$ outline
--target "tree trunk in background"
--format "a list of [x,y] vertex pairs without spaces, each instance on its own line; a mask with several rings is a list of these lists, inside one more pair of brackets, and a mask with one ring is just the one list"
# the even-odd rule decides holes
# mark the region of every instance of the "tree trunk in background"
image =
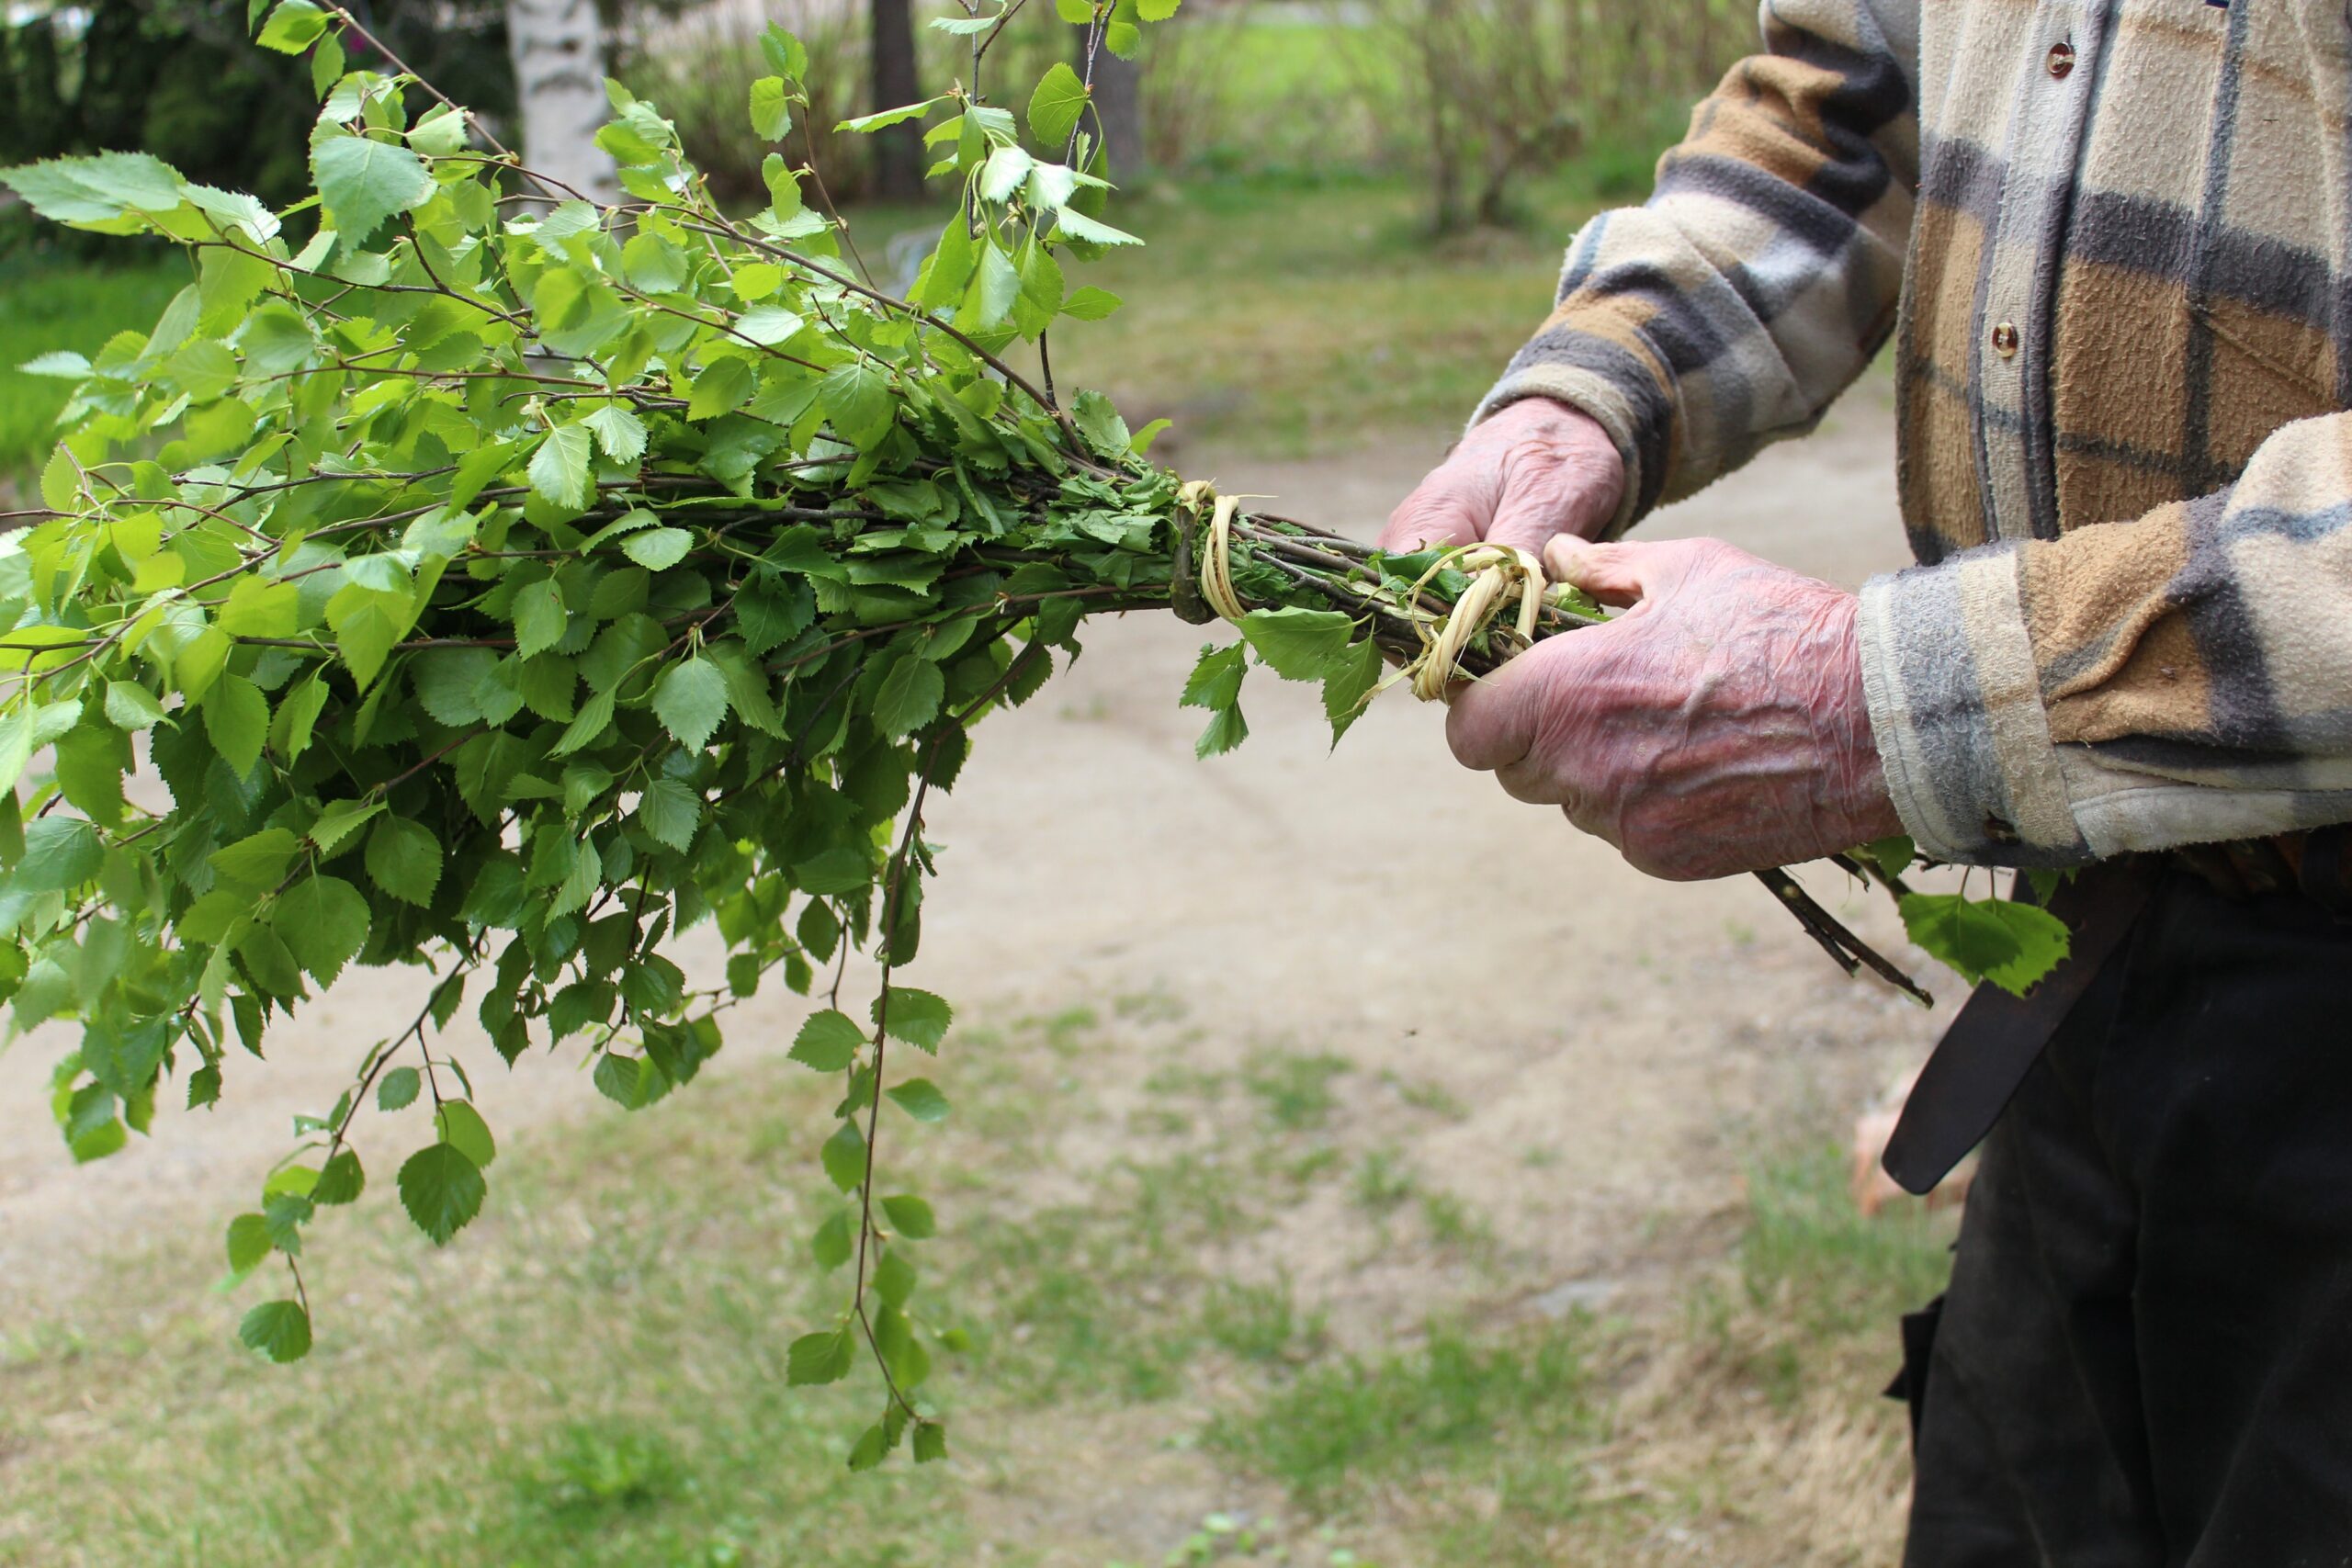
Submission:
[[[872,107],[878,111],[915,102],[923,96],[910,0],[870,0]],[[924,155],[920,124],[908,124],[880,132],[872,139],[874,193],[883,200],[911,201],[922,197]]]
[[618,196],[616,164],[593,139],[609,117],[600,24],[594,0],[507,0],[508,29],[515,73],[522,154],[530,168],[594,198],[610,201]]
[[[1132,186],[1148,172],[1142,95],[1142,72],[1139,62],[1123,60],[1103,49],[1095,62],[1092,97],[1101,123],[1112,179]],[[1085,28],[1078,30],[1080,71],[1084,68]]]

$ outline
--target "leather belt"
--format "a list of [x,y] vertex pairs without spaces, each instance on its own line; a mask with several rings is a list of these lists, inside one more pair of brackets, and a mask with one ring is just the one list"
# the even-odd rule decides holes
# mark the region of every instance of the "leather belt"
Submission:
[[2128,934],[2163,874],[2165,862],[2158,857],[2136,857],[2091,868],[2060,886],[2047,907],[2072,929],[2070,957],[2022,998],[1989,985],[1981,987],[1965,1005],[1922,1071],[1883,1156],[1883,1168],[1898,1186],[1917,1196],[1930,1192],[1987,1135],[2065,1018]]
[[2255,841],[2195,848],[2106,863],[2062,884],[2047,907],[2073,930],[2069,959],[2022,999],[1991,986],[1981,987],[1962,1010],[1921,1073],[1883,1159],[1885,1171],[1905,1190],[1922,1196],[1933,1190],[1989,1134],[2048,1043],[2103,965],[2115,954],[2167,869],[2186,870],[2233,902],[2278,894],[2306,897],[2340,919],[2352,920],[2352,823]]

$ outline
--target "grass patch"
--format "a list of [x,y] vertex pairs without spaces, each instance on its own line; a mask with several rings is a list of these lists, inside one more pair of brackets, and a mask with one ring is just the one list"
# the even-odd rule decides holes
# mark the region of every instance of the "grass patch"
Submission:
[[1750,1379],[1778,1411],[1792,1411],[1815,1389],[1846,1388],[1860,1401],[1874,1393],[1895,1353],[1895,1322],[1939,1294],[1948,1281],[1957,1215],[1905,1204],[1871,1218],[1859,1213],[1849,1191],[1845,1153],[1826,1145],[1755,1166],[1749,1175],[1748,1219],[1738,1254],[1736,1286],[1702,1291],[1697,1299],[1698,1330]]
[[1261,1057],[1243,1074],[1243,1086],[1258,1102],[1261,1116],[1271,1128],[1283,1132],[1301,1132],[1323,1126],[1339,1104],[1333,1085],[1353,1069],[1347,1059],[1329,1054],[1280,1053]]
[[1586,1328],[1573,1322],[1510,1334],[1475,1336],[1460,1325],[1433,1325],[1420,1348],[1373,1358],[1343,1357],[1311,1368],[1270,1393],[1252,1410],[1219,1416],[1206,1434],[1211,1448],[1283,1483],[1304,1506],[1319,1512],[1344,1511],[1382,1483],[1417,1482],[1476,1473],[1489,1484],[1502,1481],[1495,1523],[1507,1514],[1524,1515],[1515,1523],[1547,1526],[1574,1514],[1577,1480],[1576,1453],[1597,1431],[1598,1412],[1586,1363]]
[[42,266],[21,261],[0,270],[0,476],[35,463],[52,444],[51,424],[68,396],[70,382],[23,375],[15,367],[53,349],[94,355],[114,333],[130,327],[143,331],[153,325],[175,293],[189,280],[187,264],[173,255],[149,261],[104,265],[66,259]]
[[1138,415],[1174,417],[1179,438],[1262,456],[1294,457],[1363,446],[1383,432],[1459,424],[1546,313],[1566,239],[1597,205],[1576,178],[1530,183],[1527,228],[1434,246],[1419,231],[1422,195],[1405,181],[1351,181],[1314,187],[1264,178],[1162,186],[1124,209],[1122,220],[1148,241],[1146,248],[1080,271],[1130,302],[1116,315],[1055,345],[1062,382],[1102,387]]
[[1846,1153],[1826,1145],[1817,1150],[1758,1167],[1750,1175],[1750,1217],[1740,1252],[1741,1280],[1753,1304],[1792,1303],[1800,1325],[1816,1337],[1830,1338],[1884,1326],[1894,1314],[1914,1310],[1940,1291],[1950,1275],[1954,1214],[1932,1214],[1918,1205],[1905,1203],[1871,1219],[1859,1212],[1849,1191]]

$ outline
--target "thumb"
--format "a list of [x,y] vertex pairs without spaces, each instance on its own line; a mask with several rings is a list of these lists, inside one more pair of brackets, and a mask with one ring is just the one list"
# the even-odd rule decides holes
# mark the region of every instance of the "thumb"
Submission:
[[1459,763],[1474,771],[1498,772],[1523,760],[1533,748],[1544,682],[1535,678],[1535,659],[1525,655],[1481,680],[1458,682],[1450,693],[1446,728],[1448,743]]
[[1645,543],[1596,544],[1565,536],[1553,540],[1544,552],[1544,568],[1553,581],[1577,587],[1604,604],[1615,607],[1632,606],[1668,590],[1682,575],[1679,554],[1670,544]]

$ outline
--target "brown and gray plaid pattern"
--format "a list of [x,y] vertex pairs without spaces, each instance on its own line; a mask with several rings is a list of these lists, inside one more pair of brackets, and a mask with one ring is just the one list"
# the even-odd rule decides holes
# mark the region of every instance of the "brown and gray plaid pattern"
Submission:
[[2058,864],[2352,820],[2352,10],[2330,0],[1772,0],[1762,7],[1766,51],[1735,68],[1664,163],[1650,203],[1594,220],[1571,247],[1557,309],[1487,401],[1551,394],[1587,409],[1613,434],[1634,478],[1620,526],[1733,470],[1764,444],[1808,430],[1892,334],[1900,378],[1903,513],[1920,565],[1864,590],[1865,683],[1897,805],[1928,852],[1954,861]]

